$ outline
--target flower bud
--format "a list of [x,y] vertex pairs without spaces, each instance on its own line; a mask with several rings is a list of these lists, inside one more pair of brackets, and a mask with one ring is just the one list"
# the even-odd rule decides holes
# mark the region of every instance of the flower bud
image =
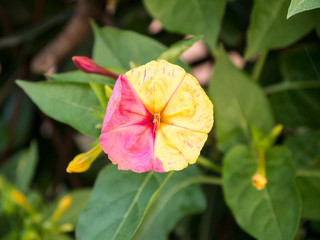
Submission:
[[87,73],[93,73],[103,75],[112,78],[116,80],[118,77],[119,76],[113,73],[95,63],[93,60],[87,57],[78,56],[74,56],[72,59],[79,70],[80,70]]
[[17,190],[12,190],[11,195],[12,198],[16,204],[20,206],[26,211],[29,213],[33,213],[34,211],[32,207],[28,201],[27,200],[24,194],[23,194]]
[[61,199],[56,209],[51,218],[52,221],[55,222],[56,222],[63,213],[68,210],[72,202],[72,200],[71,196],[67,195]]
[[258,190],[260,190],[264,189],[265,185],[267,184],[267,180],[266,177],[259,173],[255,173],[252,177],[252,183],[254,187]]
[[87,171],[93,162],[99,155],[102,151],[102,150],[99,144],[87,152],[85,153],[78,154],[69,164],[66,170],[69,173],[75,172],[79,173],[82,172]]

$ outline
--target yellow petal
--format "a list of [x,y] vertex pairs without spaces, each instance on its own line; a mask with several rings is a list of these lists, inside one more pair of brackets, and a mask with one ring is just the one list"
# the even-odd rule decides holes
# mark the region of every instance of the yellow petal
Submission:
[[129,71],[125,74],[145,106],[151,113],[160,113],[182,80],[186,73],[182,68],[176,65],[171,64],[164,60],[160,60],[156,61],[152,61],[144,65]]
[[188,166],[188,164],[192,164],[195,163],[205,142],[207,138],[207,134],[200,132],[188,130],[183,128],[161,123],[161,124],[156,133],[155,146],[155,157],[162,162],[164,171],[176,170],[180,170]]
[[161,121],[173,125],[178,126],[192,130],[200,132],[208,133],[211,129],[213,124],[213,106],[211,102],[206,94],[199,84],[197,80],[190,74],[186,74],[180,86],[178,87],[161,114]]

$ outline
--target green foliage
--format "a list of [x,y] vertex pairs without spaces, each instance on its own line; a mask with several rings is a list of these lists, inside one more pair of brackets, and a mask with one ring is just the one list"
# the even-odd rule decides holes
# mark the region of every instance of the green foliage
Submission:
[[267,89],[270,94],[270,98],[275,117],[277,121],[285,126],[292,127],[304,126],[309,127],[319,127],[320,123],[318,120],[320,117],[320,108],[318,103],[320,100],[320,58],[318,57],[320,53],[320,48],[317,46],[300,46],[284,53],[281,59],[281,70],[283,81],[276,85],[271,86]]
[[274,239],[276,240],[293,239],[299,223],[300,211],[300,203],[294,180],[294,170],[291,161],[290,153],[288,149],[284,147],[280,147],[274,148],[268,151],[266,157],[266,170],[268,183],[264,189],[260,191],[254,188],[251,182],[251,176],[256,172],[257,163],[255,155],[245,146],[236,146],[225,156],[223,170],[223,187],[226,201],[234,214],[236,219],[240,226],[257,239],[265,240]]
[[4,176],[11,182],[21,191],[26,191],[29,187],[35,172],[35,169],[38,162],[38,146],[36,142],[32,142],[29,148],[16,153],[9,161],[0,168],[0,173]]
[[[174,226],[181,217],[188,214],[198,212],[205,208],[205,201],[198,184],[201,182],[200,173],[196,167],[191,167],[181,172],[164,174],[151,172],[148,173],[138,174],[126,171],[118,171],[116,166],[107,166],[99,175],[96,181],[91,198],[87,207],[81,216],[80,221],[77,227],[77,239],[129,239],[133,236],[133,239],[165,239],[167,234]],[[160,224],[163,228],[158,228]]]
[[302,216],[308,219],[320,220],[320,208],[318,199],[320,198],[320,131],[315,132],[309,132],[292,137],[287,139],[286,144],[290,149],[292,153],[292,159],[294,164],[297,181],[297,185],[300,192],[302,198],[303,206]]
[[92,136],[99,136],[99,130],[95,127],[100,121],[95,118],[93,114],[99,114],[100,112],[95,106],[99,104],[98,100],[88,85],[84,84],[49,82],[44,82],[34,83],[23,81],[17,81],[17,83],[30,97],[44,113],[61,122],[68,124],[83,133]]
[[152,172],[141,174],[137,174],[127,171],[119,172],[116,166],[108,166],[99,174],[94,187],[92,196],[86,209],[81,216],[77,230],[77,239],[128,239],[133,235],[140,223],[148,207],[149,203],[154,197],[161,185],[167,181],[168,174],[157,174]]
[[289,18],[298,13],[309,10],[317,8],[320,8],[320,2],[316,0],[291,0],[291,2],[288,10],[287,17],[288,18]]
[[205,200],[200,188],[199,184],[201,181],[201,176],[199,171],[196,166],[191,166],[184,171],[174,173],[172,177],[168,181],[157,198],[154,201],[154,202],[147,211],[145,216],[141,224],[138,228],[132,239],[139,240],[146,240],[150,239],[165,240],[168,234],[182,217],[187,215],[196,213],[204,210],[206,206]]
[[[63,73],[45,74],[49,81],[38,82],[39,77],[27,70],[27,66],[38,53],[39,48],[55,38],[62,22],[71,14],[67,10],[50,17],[51,12],[59,7],[55,1],[49,1],[46,11],[36,14],[24,32],[19,32],[27,18],[32,16],[28,10],[36,1],[29,0],[12,8],[9,0],[2,4],[12,24],[0,32],[5,33],[13,26],[18,33],[0,40],[0,48],[15,46],[14,51],[2,51],[0,80],[7,79],[0,89],[0,160],[4,162],[0,168],[0,239],[74,239],[68,232],[75,231],[78,240],[131,239],[137,240],[158,239],[251,239],[246,233],[259,240],[318,239],[320,235],[313,221],[320,221],[320,54],[320,10],[306,11],[320,7],[319,0],[286,0],[227,1],[223,0],[175,0],[113,1],[100,2],[116,2],[115,13],[102,20],[122,28],[101,27],[92,22],[93,40],[89,37],[84,45],[71,54],[82,56],[88,55],[92,45],[92,58],[99,65],[118,75],[135,67],[160,58],[179,65],[189,72],[196,70],[179,60],[180,55],[202,38],[208,47],[204,57],[193,56],[192,67],[205,63],[214,69],[206,90],[214,105],[215,126],[197,162],[202,168],[190,166],[182,171],[169,173],[150,172],[138,174],[128,171],[120,171],[113,165],[104,166],[106,161],[101,157],[86,174],[65,177],[66,161],[78,151],[73,141],[73,135],[59,125],[51,129],[21,92],[12,91],[12,79],[19,75],[33,80],[16,82],[43,113],[95,139],[97,145],[105,111],[115,80],[101,75],[86,73],[70,68],[71,56],[56,66]],[[52,217],[57,209],[61,199],[55,196],[71,195],[72,203],[55,221]],[[161,22],[164,31],[147,37],[147,26],[152,20],[150,16]],[[16,201],[11,193],[19,190],[33,210]],[[44,14],[48,17],[42,24],[33,25],[38,17]],[[75,187],[90,186],[94,182],[94,189],[71,190]],[[241,230],[235,226],[225,205],[229,208]],[[210,185],[221,184],[221,189]],[[261,182],[255,179],[259,175]],[[199,184],[211,184],[204,187]]]
[[144,3],[149,12],[152,16],[163,24],[165,28],[171,31],[185,34],[204,35],[204,40],[210,47],[213,51],[215,50],[219,32],[226,4],[226,0],[181,0],[177,1],[165,0],[144,0]]
[[252,126],[258,126],[265,134],[270,131],[273,125],[273,118],[269,104],[261,88],[243,72],[235,67],[230,61],[223,48],[220,48],[214,74],[210,83],[209,90],[209,95],[212,99],[215,106],[215,122],[219,146],[221,150],[225,152],[227,151],[237,144],[242,143],[250,144],[250,130]]
[[255,0],[253,9],[252,11],[251,20],[247,35],[248,40],[245,54],[245,58],[248,59],[257,54],[263,51],[286,46],[292,44],[312,30],[314,26],[314,22],[312,16],[307,14],[301,14],[292,18],[287,20],[285,16],[289,5],[289,0],[271,0],[267,1],[261,0]]
[[138,66],[146,63],[157,58],[162,52],[166,50],[166,47],[160,43],[154,40],[130,31],[124,31],[112,28],[99,28],[94,24],[92,24],[94,32],[95,37],[95,41],[93,49],[93,57],[94,61],[100,65],[105,66],[109,66],[121,68],[127,70],[131,69],[130,62],[134,62]]

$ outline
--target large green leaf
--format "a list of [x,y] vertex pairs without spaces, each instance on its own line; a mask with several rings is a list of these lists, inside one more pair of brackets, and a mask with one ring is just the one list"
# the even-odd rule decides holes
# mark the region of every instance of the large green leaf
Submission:
[[226,201],[240,226],[254,237],[260,240],[289,240],[293,238],[299,224],[300,210],[300,203],[294,180],[294,170],[291,164],[291,159],[290,151],[285,147],[277,147],[269,150],[266,155],[266,174],[268,182],[263,190],[258,190],[254,188],[251,182],[251,176],[255,173],[257,166],[257,160],[247,146],[236,146],[224,157],[223,176],[223,188]]
[[5,165],[1,166],[0,173],[4,175],[16,188],[23,192],[27,190],[31,182],[34,175],[38,160],[38,147],[36,142],[32,142],[29,149],[18,152],[5,163]]
[[180,172],[176,172],[169,180],[158,197],[148,210],[142,222],[142,223],[133,237],[136,240],[151,240],[149,239],[165,240],[170,232],[179,220],[184,216],[201,211],[205,209],[206,203],[199,184],[201,177],[199,172],[195,166],[189,166],[189,167]]
[[289,18],[294,15],[301,12],[317,8],[320,8],[320,1],[318,0],[291,0],[291,2],[288,10],[287,17],[288,18]]
[[217,62],[215,66],[215,70],[209,86],[209,95],[213,101],[215,108],[215,122],[218,138],[218,143],[221,150],[225,152],[233,146],[240,143],[250,143],[250,130],[252,126],[258,126],[265,134],[269,133],[273,125],[273,117],[267,100],[262,89],[242,71],[236,68],[230,61],[227,55],[222,48],[221,48],[217,57]]
[[99,65],[104,66],[109,66],[122,68],[126,70],[130,70],[130,61],[137,65],[144,64],[152,60],[157,59],[162,52],[166,50],[166,47],[160,43],[152,39],[134,32],[129,31],[125,31],[113,28],[107,27],[103,28],[99,28],[95,25],[93,25],[95,40],[93,50],[93,58]]
[[186,34],[203,35],[204,37],[204,41],[210,46],[212,50],[215,50],[219,32],[226,4],[226,0],[177,0],[173,1],[169,0],[144,0],[144,4],[151,15],[162,23],[164,27],[170,31]]
[[94,93],[87,84],[64,83],[52,82],[39,82],[35,83],[24,81],[17,81],[17,83],[44,113],[58,121],[65,123],[73,127],[79,131],[85,134],[96,137],[99,136],[99,131],[96,127],[96,125],[101,122],[92,115],[99,115],[101,112],[94,108],[95,105],[100,105]]
[[320,123],[318,120],[320,116],[320,48],[317,46],[309,46],[303,45],[286,52],[281,59],[281,72],[284,81],[276,85],[270,86],[265,90],[271,94],[270,98],[275,117],[277,121],[285,126],[292,127],[304,126],[313,127],[320,127]]
[[320,220],[320,206],[319,202],[320,196],[320,131],[306,133],[289,138],[286,142],[286,144],[290,149],[292,153],[292,158],[296,171],[297,181],[297,185],[301,195],[303,203],[303,207],[302,216],[309,219]]
[[82,240],[106,240],[104,239],[115,240],[130,239],[140,224],[147,208],[151,200],[155,198],[161,185],[165,182],[169,173],[156,173],[152,171],[145,173],[139,174],[128,171],[118,171],[116,165],[109,165],[101,171],[95,183],[92,195],[86,208],[82,214],[76,229],[77,239]]
[[255,0],[253,9],[252,11],[251,20],[247,36],[248,40],[245,56],[246,60],[254,55],[266,50],[287,46],[293,43],[312,30],[314,26],[314,22],[311,15],[305,14],[307,13],[300,14],[287,20],[286,17],[287,10],[290,2],[289,0]]

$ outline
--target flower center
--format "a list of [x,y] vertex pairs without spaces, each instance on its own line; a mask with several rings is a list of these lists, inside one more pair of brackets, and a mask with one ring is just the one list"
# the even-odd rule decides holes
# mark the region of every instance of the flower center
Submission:
[[154,113],[153,118],[154,130],[153,128],[154,132],[159,128],[160,124],[160,113]]

